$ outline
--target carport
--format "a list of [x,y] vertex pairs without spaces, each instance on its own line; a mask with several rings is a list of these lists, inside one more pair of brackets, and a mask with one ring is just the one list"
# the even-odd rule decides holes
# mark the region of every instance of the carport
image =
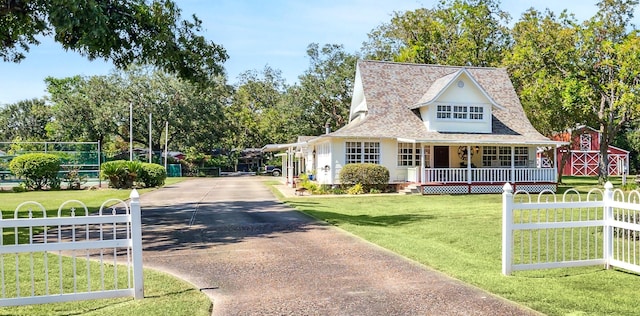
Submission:
[[279,152],[274,156],[282,157],[282,168],[283,172],[282,175],[286,180],[286,184],[291,187],[294,185],[294,180],[300,172],[305,170],[305,162],[304,151],[302,147],[307,142],[295,142],[297,143],[281,144],[271,144],[267,145],[262,148],[262,152]]

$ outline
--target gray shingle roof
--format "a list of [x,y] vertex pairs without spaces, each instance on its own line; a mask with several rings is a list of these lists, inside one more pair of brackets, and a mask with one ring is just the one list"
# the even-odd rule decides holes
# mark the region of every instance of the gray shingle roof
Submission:
[[516,93],[505,69],[495,68],[464,67],[480,86],[501,108],[494,107],[492,111],[492,134],[435,132],[427,130],[420,116],[409,108],[436,95],[463,67],[371,61],[360,61],[358,64],[368,110],[367,116],[361,120],[357,120],[326,136],[345,137],[398,138],[414,139],[418,141],[450,142],[534,144],[556,143],[535,130],[526,116]]

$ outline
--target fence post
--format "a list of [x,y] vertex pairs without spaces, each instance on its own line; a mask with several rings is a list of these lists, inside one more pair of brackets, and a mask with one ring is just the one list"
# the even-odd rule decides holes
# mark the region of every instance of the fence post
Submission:
[[613,201],[613,186],[611,182],[607,181],[604,186],[604,190],[603,203],[604,205],[603,210],[604,214],[603,215],[605,220],[603,241],[604,245],[603,250],[603,254],[605,261],[605,269],[611,269],[611,262],[613,255],[613,228],[612,224],[613,218],[613,208],[611,205]]
[[512,270],[512,258],[513,236],[512,230],[513,220],[513,214],[512,210],[513,206],[513,188],[508,182],[503,185],[502,204],[503,204],[502,211],[502,271],[503,275],[510,275]]
[[134,299],[140,299],[144,298],[143,267],[142,244],[141,214],[141,210],[139,198],[139,194],[136,189],[133,189],[130,195],[131,229],[133,264]]

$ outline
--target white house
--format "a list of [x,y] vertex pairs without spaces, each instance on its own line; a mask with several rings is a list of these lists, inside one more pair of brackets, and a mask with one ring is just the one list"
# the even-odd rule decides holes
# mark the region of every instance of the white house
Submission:
[[424,194],[441,193],[480,193],[501,192],[504,182],[510,182],[518,189],[525,189],[531,192],[557,189],[555,162],[550,168],[537,167],[536,154],[538,147],[557,147],[566,143],[547,138],[534,129],[526,115],[505,69],[491,68],[443,66],[372,61],[359,61],[357,67],[349,123],[337,131],[310,138],[300,138],[297,143],[267,145],[264,150],[286,150],[284,174],[291,184],[296,172],[304,171],[314,175],[315,180],[322,184],[338,184],[340,170],[347,163],[372,163],[384,165],[390,170],[390,183],[416,183]]

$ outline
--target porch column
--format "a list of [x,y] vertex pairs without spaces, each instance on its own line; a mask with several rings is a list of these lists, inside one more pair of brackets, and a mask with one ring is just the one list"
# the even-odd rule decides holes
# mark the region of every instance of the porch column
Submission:
[[515,183],[515,146],[511,146],[511,172],[510,177],[511,179],[511,183]]
[[426,166],[425,161],[425,157],[426,153],[424,147],[425,147],[424,144],[421,143],[419,144],[420,148],[420,171],[419,175],[420,175],[419,183],[423,183],[426,175],[425,172]]
[[[559,146],[557,144],[555,150],[553,150],[553,160],[554,178],[554,182],[556,183],[558,182],[558,178],[557,159],[557,154]],[[568,149],[566,155],[572,154]],[[573,170],[573,167],[572,168]]]
[[472,183],[472,179],[471,160],[472,154],[470,145],[467,145],[467,183],[470,184]]
[[287,182],[289,186],[293,186],[293,170],[294,166],[293,165],[294,161],[293,148],[290,147],[287,151]]

